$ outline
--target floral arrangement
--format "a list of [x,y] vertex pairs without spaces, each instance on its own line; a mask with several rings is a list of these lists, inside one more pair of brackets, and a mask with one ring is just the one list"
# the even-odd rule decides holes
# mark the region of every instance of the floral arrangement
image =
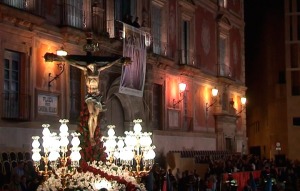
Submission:
[[89,113],[86,104],[84,104],[83,109],[80,114],[80,120],[77,131],[75,132],[80,133],[79,140],[80,138],[80,147],[83,149],[80,151],[81,157],[80,166],[74,174],[68,171],[68,174],[72,174],[65,176],[65,183],[63,186],[62,182],[63,178],[62,174],[63,168],[56,169],[55,174],[53,174],[38,187],[37,191],[53,191],[62,190],[65,185],[64,190],[98,190],[103,187],[110,191],[128,191],[147,190],[143,184],[139,184],[129,171],[113,164],[109,165],[105,164],[107,155],[105,152],[105,148],[101,139],[102,136],[100,130],[99,125],[96,129],[94,137],[96,142],[96,146],[92,146],[89,140],[89,132],[88,125]]
[[[101,161],[92,161],[94,162],[82,164],[81,171],[77,172],[70,176],[67,176],[66,181],[66,186],[65,190],[98,190],[105,187],[109,191],[137,191],[135,190],[147,191],[144,185],[137,182],[135,178],[131,176],[129,171],[125,170],[120,167],[113,165],[107,165]],[[52,174],[45,182],[38,187],[37,191],[43,191],[47,190],[52,191],[57,191],[62,189],[63,187],[61,180],[61,177]],[[57,168],[56,174],[60,174],[62,170]]]
[[83,164],[81,165],[84,172],[85,171],[92,172],[93,174],[98,175],[105,178],[110,181],[115,181],[119,184],[123,184],[126,185],[126,190],[128,191],[143,190],[141,191],[146,190],[146,189],[143,183],[138,183],[136,179],[132,176],[130,171],[121,167],[117,166],[113,164],[106,165],[101,161],[95,161],[91,163],[86,163],[86,165]]

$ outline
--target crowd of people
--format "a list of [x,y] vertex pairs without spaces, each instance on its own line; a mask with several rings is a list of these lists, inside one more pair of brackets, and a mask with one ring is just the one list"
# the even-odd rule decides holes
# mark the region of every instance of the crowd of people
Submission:
[[[202,178],[197,170],[193,170],[171,169],[166,170],[157,164],[153,165],[147,176],[143,177],[142,181],[145,185],[148,191],[236,191],[239,182],[235,180],[232,174],[239,172],[250,172],[250,177],[243,189],[243,191],[296,191],[299,189],[297,183],[300,176],[300,161],[295,161],[287,160],[279,166],[274,160],[265,159],[261,159],[257,156],[251,155],[232,155],[221,159],[208,161],[207,165],[208,167]],[[10,191],[28,191],[35,190],[41,181],[33,166],[32,162],[19,161],[17,165],[13,169],[11,173],[10,183],[3,186],[1,190]],[[259,171],[261,175],[257,178],[254,178],[252,173]],[[228,175],[226,179],[224,179],[224,174]]]
[[126,14],[124,20],[123,18],[123,22],[134,27],[139,28],[140,28],[139,19],[139,17],[135,17],[135,19],[133,19],[133,16],[128,14]]
[[9,183],[2,186],[2,190],[5,191],[31,191],[36,190],[38,185],[40,181],[39,178],[40,178],[36,172],[32,163],[33,162],[29,162],[19,161],[16,166],[15,166],[11,172],[10,177],[10,181]]
[[[286,160],[285,163],[278,166],[274,160],[261,159],[257,156],[251,155],[233,155],[226,158],[217,160],[210,160],[208,164],[208,169],[204,176],[205,177],[200,177],[196,170],[192,171],[185,170],[181,172],[180,169],[168,169],[168,171],[161,168],[157,164],[153,166],[147,177],[143,180],[146,186],[147,190],[152,191],[164,190],[169,191],[236,191],[239,182],[237,182],[231,174],[238,172],[249,172],[250,176],[246,184],[243,188],[244,191],[297,191],[297,187],[298,177],[300,177],[300,163],[297,161]],[[254,171],[259,171],[261,175],[257,178],[254,178],[252,172]],[[223,174],[228,174],[228,177],[225,181]]]

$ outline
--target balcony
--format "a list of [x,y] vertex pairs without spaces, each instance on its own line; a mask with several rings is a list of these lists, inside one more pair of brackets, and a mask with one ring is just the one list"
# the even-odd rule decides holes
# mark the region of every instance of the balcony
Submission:
[[186,65],[188,65],[196,67],[198,66],[197,57],[197,55],[193,52],[195,51],[183,50],[178,50],[178,54],[179,64]]
[[32,14],[40,16],[44,16],[45,11],[44,10],[44,6],[42,6],[43,2],[42,0],[0,0],[0,4],[4,4],[17,9],[23,10]]
[[[58,3],[54,2],[48,3],[43,0],[0,0],[0,4],[2,4],[19,10],[24,11],[33,15],[44,18],[54,24],[60,26],[67,26],[72,27],[78,29],[82,29],[87,24],[87,20],[86,15],[83,15],[82,5],[76,1],[72,2],[73,1],[67,1],[62,3]],[[90,14],[89,12],[85,14]],[[45,10],[48,9],[48,11]]]
[[30,96],[25,94],[7,93],[3,93],[1,97],[2,107],[1,113],[1,117],[2,119],[11,120],[26,121],[30,120],[31,102],[31,98]]

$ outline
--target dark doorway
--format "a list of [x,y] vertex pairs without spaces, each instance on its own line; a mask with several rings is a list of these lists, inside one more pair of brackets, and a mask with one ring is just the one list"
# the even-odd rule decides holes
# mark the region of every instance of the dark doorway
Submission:
[[275,155],[275,163],[277,167],[284,167],[286,163],[286,156],[283,154],[279,154]]
[[250,154],[255,155],[261,157],[261,150],[260,146],[252,146],[254,147],[250,147],[249,150]]

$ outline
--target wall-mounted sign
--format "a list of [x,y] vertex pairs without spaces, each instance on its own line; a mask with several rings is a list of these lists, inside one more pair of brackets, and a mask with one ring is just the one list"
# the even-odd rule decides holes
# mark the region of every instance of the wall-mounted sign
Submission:
[[168,125],[169,129],[180,129],[180,110],[173,109],[169,108],[168,111]]
[[54,115],[58,115],[58,97],[59,96],[55,95],[38,94],[37,105],[37,110],[38,114]]

